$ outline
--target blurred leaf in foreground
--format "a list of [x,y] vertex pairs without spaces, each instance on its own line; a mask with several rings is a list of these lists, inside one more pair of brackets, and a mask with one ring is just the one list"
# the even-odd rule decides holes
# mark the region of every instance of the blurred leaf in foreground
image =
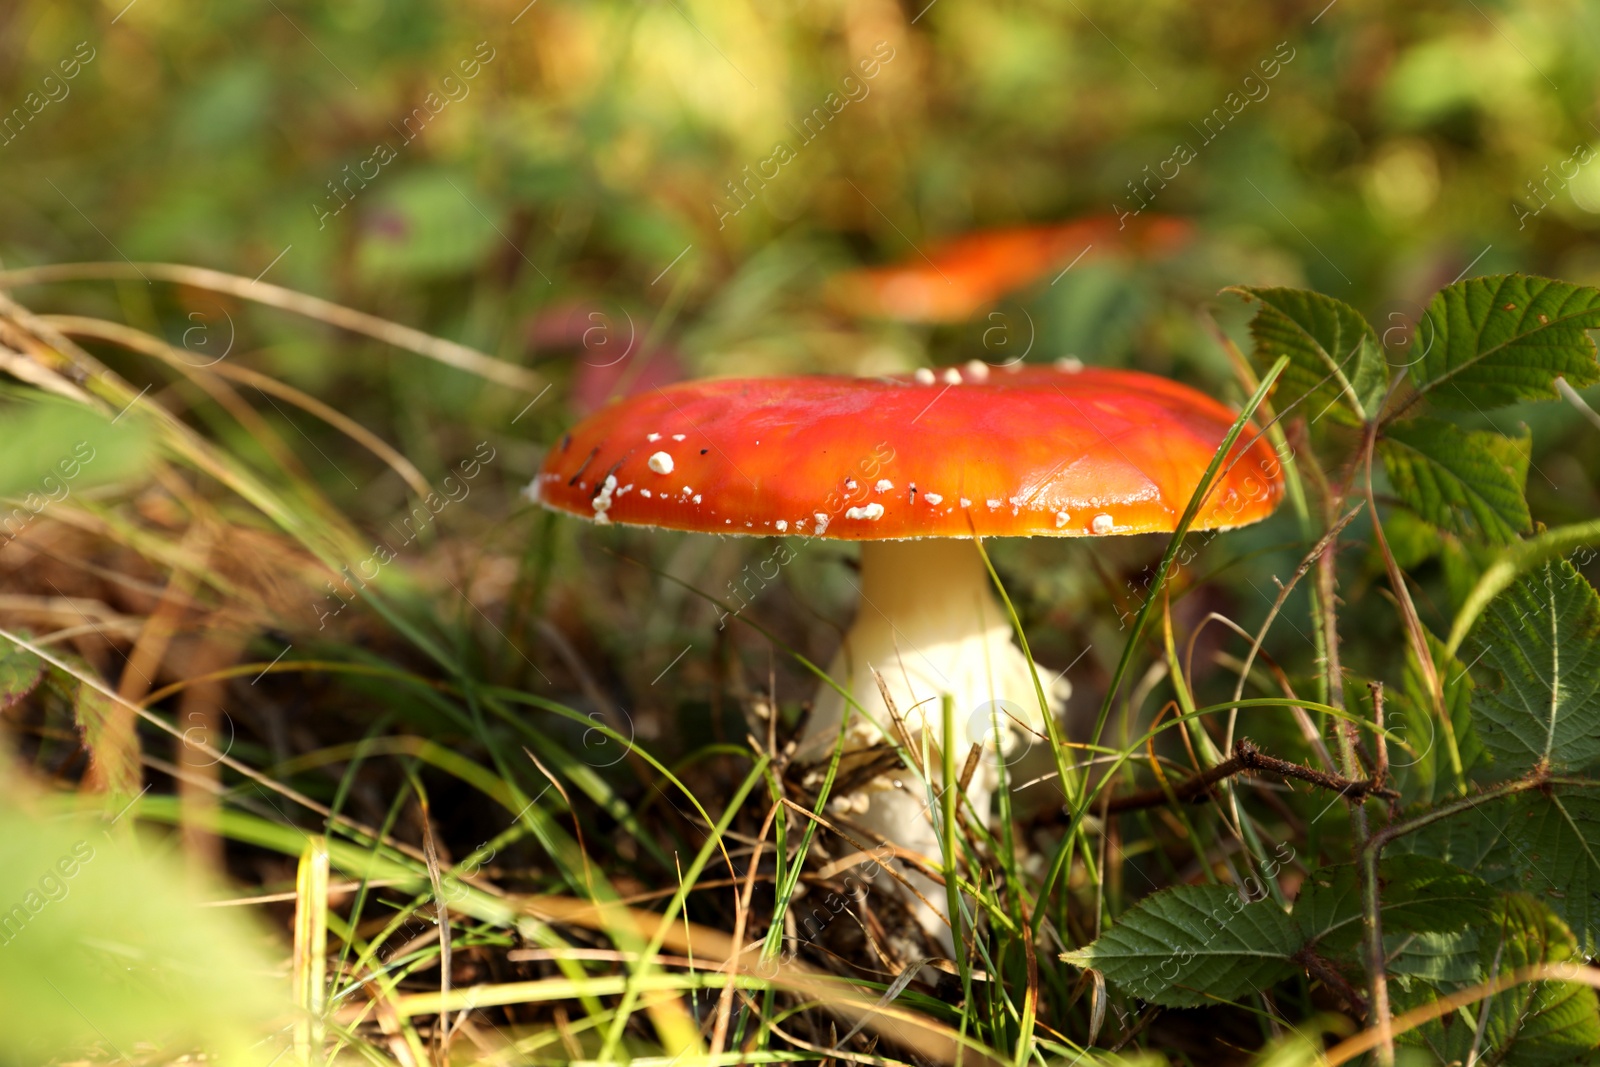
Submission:
[[269,1021],[287,1011],[286,993],[262,951],[261,936],[236,909],[203,908],[192,881],[176,867],[125,835],[111,835],[107,820],[53,812],[12,785],[0,795],[0,957],[0,1065],[38,1064],[96,1049],[122,1060],[153,1048],[175,1055],[200,1047],[225,1064],[265,1064],[280,1050],[259,1042],[270,1034]]
[[466,178],[453,178],[443,171],[421,171],[396,177],[388,187],[375,194],[363,218],[362,241],[357,259],[364,274],[375,280],[385,281],[400,277],[432,277],[470,271],[500,239],[494,219],[502,213],[488,194],[475,190]]
[[0,511],[1,537],[13,536],[18,511],[31,516],[83,489],[112,482],[143,469],[151,458],[153,442],[146,422],[132,415],[113,420],[85,406],[30,390],[5,390],[0,397],[0,498],[12,498],[15,504]]

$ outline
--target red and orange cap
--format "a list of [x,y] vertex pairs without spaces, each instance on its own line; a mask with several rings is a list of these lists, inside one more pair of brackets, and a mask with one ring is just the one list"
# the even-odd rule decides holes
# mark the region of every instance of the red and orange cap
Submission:
[[[547,455],[529,494],[547,507],[592,520],[706,533],[825,536],[852,541],[889,541],[906,537],[997,537],[1153,533],[1172,531],[1236,415],[1191,387],[1136,371],[1097,370],[1066,361],[1066,367],[1016,366],[996,371],[981,363],[903,378],[775,378],[690,382],[615,402],[571,430]],[[1246,428],[1194,523],[1195,530],[1222,530],[1267,518],[1283,494],[1282,471],[1266,438]]]
[[[1078,536],[1172,531],[1236,415],[1225,406],[1186,385],[1138,372],[1090,368],[1065,360],[1063,366],[991,368],[984,364],[891,378],[812,377],[714,380],[675,385],[614,403],[576,426],[551,449],[528,493],[547,507],[596,521],[725,534],[824,536],[848,540],[986,536]],[[1193,528],[1224,529],[1258,521],[1273,512],[1283,490],[1279,459],[1265,439],[1249,427],[1236,444]]]

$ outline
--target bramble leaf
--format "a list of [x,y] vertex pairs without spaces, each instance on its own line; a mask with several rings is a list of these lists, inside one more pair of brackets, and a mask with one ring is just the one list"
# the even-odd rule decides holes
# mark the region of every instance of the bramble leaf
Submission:
[[[1480,1062],[1544,1063],[1567,1057],[1578,1051],[1594,1051],[1600,1044],[1600,1004],[1592,987],[1570,982],[1537,982],[1516,986],[1495,995],[1491,1000]],[[1549,909],[1528,896],[1518,894],[1504,898],[1498,923],[1492,922],[1481,932],[1478,958],[1486,974],[1506,974],[1530,965],[1571,961],[1578,953],[1573,933]]]
[[98,791],[107,793],[114,804],[119,806],[141,793],[140,746],[133,717],[122,706],[88,684],[63,674],[63,680],[75,689],[73,713],[90,762],[87,783]]
[[[1406,1039],[1406,1043],[1424,1043],[1445,1062],[1472,1062],[1484,1065],[1535,1065],[1591,1062],[1600,1043],[1600,1004],[1593,989],[1579,983],[1546,981],[1512,985],[1472,1007],[1471,1019],[1431,1020]],[[1579,953],[1572,932],[1548,909],[1526,894],[1504,896],[1479,932],[1478,961],[1483,974],[1506,975],[1533,964],[1571,962]],[[1396,1009],[1411,1007],[1410,999],[1430,1000],[1437,992],[1419,984],[1408,997],[1397,998]]]
[[1250,324],[1256,364],[1261,367],[1269,366],[1282,355],[1291,360],[1276,386],[1279,411],[1303,399],[1302,412],[1312,423],[1325,416],[1350,424],[1359,424],[1375,416],[1388,387],[1388,367],[1372,327],[1355,308],[1322,294],[1289,288],[1231,287],[1223,291],[1235,293],[1260,305]]
[[1425,933],[1385,935],[1385,954],[1389,961],[1388,974],[1418,978],[1435,983],[1447,981],[1470,982],[1481,980],[1482,972],[1478,957],[1479,931],[1474,925],[1461,930],[1448,933]]
[[1473,693],[1472,707],[1478,736],[1504,772],[1519,773],[1542,763],[1556,770],[1581,769],[1600,759],[1600,596],[1568,561],[1556,560],[1529,571],[1488,604],[1477,638],[1484,649],[1480,662],[1500,674],[1498,685],[1479,685]]
[[[1384,858],[1379,867],[1380,899],[1385,933],[1449,933],[1459,930],[1487,913],[1494,898],[1494,889],[1478,877],[1448,863],[1427,856],[1400,854]],[[1295,903],[1293,917],[1305,941],[1323,955],[1345,953],[1357,943],[1362,923],[1359,876],[1355,864],[1330,865],[1312,872]]]
[[1151,895],[1123,914],[1114,926],[1087,947],[1063,954],[1062,959],[1081,967],[1099,969],[1110,982],[1149,1002],[1172,1007],[1192,1007],[1231,1000],[1274,984],[1294,972],[1293,956],[1303,941],[1290,916],[1269,898],[1246,899],[1234,886],[1210,885],[1181,885]]
[[1354,864],[1347,863],[1319,868],[1308,876],[1294,904],[1292,916],[1304,941],[1323,955],[1344,953],[1357,943],[1361,927],[1361,906],[1358,873]]
[[1512,274],[1469,279],[1444,288],[1434,297],[1418,329],[1418,344],[1425,350],[1411,376],[1416,389],[1441,405],[1470,410],[1559,397],[1553,381],[1560,375],[1578,389],[1600,381],[1595,344],[1586,331],[1600,327],[1600,290],[1539,277]]
[[1436,526],[1465,537],[1480,535],[1492,543],[1508,543],[1531,529],[1531,519],[1523,491],[1530,457],[1531,437],[1515,438],[1492,432],[1467,431],[1443,421],[1423,418],[1395,424],[1387,429],[1379,451],[1398,497],[1419,515]]
[[1392,847],[1431,856],[1472,871],[1498,890],[1521,890],[1548,904],[1572,929],[1585,956],[1600,953],[1600,795],[1600,791],[1557,788],[1488,802],[1399,838]]
[[44,674],[44,664],[38,657],[0,638],[0,713],[4,713],[21,701],[37,687]]

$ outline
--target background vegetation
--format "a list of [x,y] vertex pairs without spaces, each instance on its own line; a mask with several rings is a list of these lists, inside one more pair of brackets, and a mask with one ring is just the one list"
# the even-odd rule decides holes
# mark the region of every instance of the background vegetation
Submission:
[[[0,557],[0,737],[0,909],[23,903],[30,919],[0,950],[0,1061],[170,1059],[199,1044],[227,1058],[505,1063],[650,1056],[949,1061],[957,1033],[1014,1058],[1070,1062],[1086,1044],[1208,1063],[1299,1054],[1359,1016],[1331,978],[1296,974],[1220,1007],[1151,1007],[1056,957],[1083,947],[1157,887],[1243,880],[1241,853],[1277,855],[1275,900],[1352,854],[1352,820],[1316,820],[1326,794],[1251,786],[1248,807],[1159,807],[1101,831],[1063,815],[1054,785],[1015,789],[1017,832],[978,908],[992,955],[913,980],[922,952],[889,917],[833,922],[815,944],[786,943],[785,981],[727,994],[694,955],[768,935],[785,885],[826,900],[848,847],[823,832],[805,865],[792,862],[809,820],[774,803],[780,746],[816,682],[790,650],[825,664],[853,607],[846,547],[805,552],[726,630],[714,599],[771,545],[592,527],[542,514],[519,497],[548,442],[611,395],[701,375],[900,371],[969,359],[1062,358],[1166,373],[1242,405],[1271,361],[1233,358],[1216,329],[1251,353],[1250,306],[1223,286],[1312,288],[1359,309],[1390,368],[1413,361],[1424,306],[1450,282],[1517,271],[1600,285],[1599,9],[1583,4],[895,3],[251,2],[13,3],[0,7],[1,264],[0,490],[12,503]],[[1142,604],[1154,604],[1115,698],[1102,755],[1136,753],[1164,708],[1229,702],[1249,647],[1210,614],[1257,634],[1284,584],[1337,516],[1327,506],[1361,447],[1359,418],[1304,429],[1280,424],[1306,463],[1307,509],[1193,548],[1168,599],[1149,597],[1163,539],[989,545],[1035,656],[1073,683],[1065,736],[1088,743]],[[1541,529],[1587,528],[1600,513],[1600,391],[1586,387],[1554,402],[1450,411],[1450,425],[1526,443],[1526,512],[1407,509],[1384,473],[1336,553],[1343,689],[1369,719],[1365,681],[1385,681],[1405,721],[1404,805],[1468,795],[1472,776],[1418,756],[1441,723],[1418,684],[1417,627],[1443,642],[1483,572]],[[841,268],[903,260],[968,229],[1135,212],[1189,219],[1194,234],[1170,256],[1136,256],[1114,241],[967,323],[921,327],[858,319],[830,304],[826,280]],[[1329,703],[1310,581],[1294,588],[1264,640],[1244,695]],[[1594,953],[1582,918],[1474,896],[1461,913],[1540,930],[1546,959]],[[855,1033],[822,975],[843,973],[894,991],[900,1015]],[[1239,731],[1293,763],[1315,754],[1283,706],[1241,714]],[[1194,755],[1168,730],[1156,746],[1174,780],[1227,754],[1221,718]],[[1416,610],[1409,628],[1370,523],[1376,509]],[[1431,975],[1423,998],[1502,970],[1497,956],[1469,972]],[[1578,863],[1554,888],[1590,902],[1597,872]],[[1019,786],[1056,766],[1042,742],[1014,770]],[[1159,782],[1126,764],[1106,794]],[[1592,582],[1592,554],[1569,559]]]

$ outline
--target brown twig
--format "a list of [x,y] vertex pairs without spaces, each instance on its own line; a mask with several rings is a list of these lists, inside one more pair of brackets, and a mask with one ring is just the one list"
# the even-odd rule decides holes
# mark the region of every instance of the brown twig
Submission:
[[1235,743],[1233,756],[1217,765],[1170,788],[1154,788],[1111,799],[1104,809],[1108,814],[1159,806],[1171,797],[1181,802],[1197,802],[1209,796],[1213,786],[1237,774],[1258,771],[1309,783],[1352,799],[1376,796],[1392,799],[1399,795],[1376,779],[1354,779],[1331,774],[1265,754],[1250,741],[1241,739]]
[[1370,1011],[1367,1002],[1341,973],[1325,958],[1316,953],[1309,946],[1296,953],[1293,959],[1303,967],[1309,975],[1319,981],[1340,1000],[1346,1010],[1359,1020],[1365,1019]]
[[[775,803],[768,811],[758,836],[754,854],[748,866],[741,895],[736,895],[736,911],[732,943],[736,945],[742,944],[761,855],[776,815],[781,807]],[[733,1003],[734,985],[730,983],[723,987],[717,1006],[709,1056],[716,1057],[725,1048]],[[723,967],[731,972],[738,962],[731,956]]]
[[[1384,685],[1381,681],[1372,681],[1368,683],[1372,695],[1374,712],[1374,742],[1376,754],[1372,777],[1374,782],[1380,785],[1386,784],[1390,768],[1385,729],[1385,708]],[[1398,799],[1390,801],[1390,821],[1398,817]]]

